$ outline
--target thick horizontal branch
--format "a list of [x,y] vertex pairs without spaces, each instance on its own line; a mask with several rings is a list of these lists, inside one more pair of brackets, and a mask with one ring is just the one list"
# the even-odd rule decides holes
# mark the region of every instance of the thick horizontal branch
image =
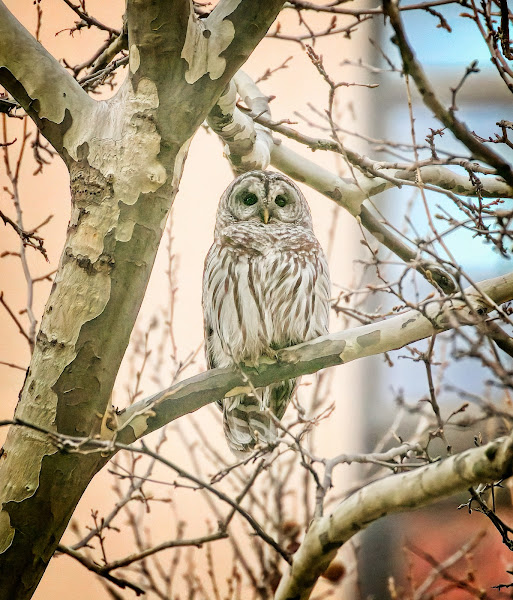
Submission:
[[341,503],[329,514],[314,520],[294,557],[290,571],[284,575],[276,592],[275,600],[307,600],[317,580],[325,570],[341,546],[359,531],[386,515],[415,509],[465,490],[474,485],[496,481],[511,476],[513,466],[513,434],[506,438],[500,438],[480,448],[474,448],[410,472],[393,475],[374,482],[360,489]]
[[[420,167],[421,178],[424,184],[430,184],[462,196],[471,197],[476,197],[478,193],[476,186],[471,182],[467,172],[463,175],[443,166],[433,165]],[[509,185],[501,178],[497,176],[488,176],[479,178],[483,188],[479,188],[479,193],[484,198],[513,198],[513,188]],[[416,169],[410,170],[391,170],[396,178],[407,181],[415,181],[416,177]]]
[[465,302],[458,296],[430,301],[424,305],[423,310],[411,310],[395,317],[372,324],[331,334],[293,347],[282,349],[276,353],[276,360],[265,358],[255,367],[242,366],[238,369],[214,369],[190,378],[135,404],[118,414],[117,427],[111,432],[117,442],[128,444],[169,423],[210,403],[228,396],[251,392],[253,387],[263,387],[282,380],[316,372],[321,369],[350,362],[357,359],[390,351],[460,324],[478,323],[482,316],[499,304],[513,299],[513,273],[484,281],[476,285],[479,291],[471,287],[464,291]]

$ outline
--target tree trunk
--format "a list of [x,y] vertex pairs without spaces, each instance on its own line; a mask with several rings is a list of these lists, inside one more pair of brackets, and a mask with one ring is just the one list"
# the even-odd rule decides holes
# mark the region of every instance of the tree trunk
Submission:
[[[73,204],[68,234],[15,416],[38,427],[63,434],[111,439],[117,426],[110,405],[110,394],[144,295],[169,210],[177,191],[190,140],[231,77],[262,38],[283,4],[274,0],[262,6],[255,0],[222,0],[208,18],[200,21],[194,16],[190,0],[144,2],[140,0],[129,0],[127,7],[130,60],[128,77],[111,101],[94,102],[69,75],[0,4],[0,81],[16,98],[65,160],[69,169]],[[11,427],[0,461],[0,600],[30,599],[88,483],[107,460],[102,454],[70,455],[58,449],[48,435],[25,427]]]

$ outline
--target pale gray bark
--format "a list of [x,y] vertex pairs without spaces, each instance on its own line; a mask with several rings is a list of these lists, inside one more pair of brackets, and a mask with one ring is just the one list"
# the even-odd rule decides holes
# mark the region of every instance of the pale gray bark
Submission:
[[343,501],[331,512],[322,517],[314,519],[293,559],[290,569],[282,578],[275,595],[275,600],[308,600],[316,582],[328,566],[340,547],[357,533],[378,519],[393,513],[413,510],[462,491],[480,483],[494,482],[510,476],[513,471],[513,435],[495,440],[482,447],[467,450],[456,455],[409,472],[392,475],[374,482],[360,489]]
[[4,86],[35,122],[41,131],[58,151],[62,153],[63,137],[71,123],[80,115],[88,119],[96,102],[86,94],[60,63],[51,56],[17,20],[0,0],[0,34],[2,42],[0,46],[0,83]]

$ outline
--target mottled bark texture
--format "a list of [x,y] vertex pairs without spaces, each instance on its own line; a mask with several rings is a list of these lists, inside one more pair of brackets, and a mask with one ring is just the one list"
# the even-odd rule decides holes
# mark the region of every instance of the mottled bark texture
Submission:
[[[16,413],[17,418],[60,433],[109,439],[115,429],[109,407],[111,391],[139,309],[171,204],[177,191],[189,142],[223,89],[265,33],[283,5],[280,1],[222,0],[207,19],[196,20],[189,0],[156,1],[128,0],[127,13],[130,56],[129,75],[112,100],[97,102],[90,98],[52,56],[41,47],[0,2],[0,82],[25,109],[69,167],[73,205],[67,237]],[[58,452],[43,435],[32,429],[16,427],[10,430],[0,462],[0,600],[30,599],[86,486],[106,460],[100,456],[69,455]]]
[[407,473],[401,473],[378,480],[362,488],[343,501],[330,513],[313,521],[299,549],[294,555],[290,569],[282,578],[275,595],[275,600],[308,600],[316,582],[326,569],[340,547],[354,535],[378,519],[390,514],[416,509],[469,488],[480,483],[496,481],[511,476],[513,466],[513,435],[506,438],[500,438],[482,447],[468,450],[456,455]]

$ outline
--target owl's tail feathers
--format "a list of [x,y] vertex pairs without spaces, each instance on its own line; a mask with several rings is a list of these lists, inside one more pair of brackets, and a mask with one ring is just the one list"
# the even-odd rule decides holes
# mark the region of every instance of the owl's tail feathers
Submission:
[[225,435],[231,451],[238,458],[242,458],[254,451],[257,445],[265,446],[274,443],[276,439],[276,425],[273,418],[266,409],[262,410],[260,401],[255,397],[241,396],[239,402],[229,402],[225,401],[223,409],[223,422]]
[[242,395],[223,400],[223,422],[225,435],[231,451],[238,458],[243,458],[260,446],[264,447],[275,443],[277,436],[276,419],[280,421],[295,389],[296,379],[291,379],[263,388],[256,389],[256,393],[263,397],[259,398],[252,395]]

